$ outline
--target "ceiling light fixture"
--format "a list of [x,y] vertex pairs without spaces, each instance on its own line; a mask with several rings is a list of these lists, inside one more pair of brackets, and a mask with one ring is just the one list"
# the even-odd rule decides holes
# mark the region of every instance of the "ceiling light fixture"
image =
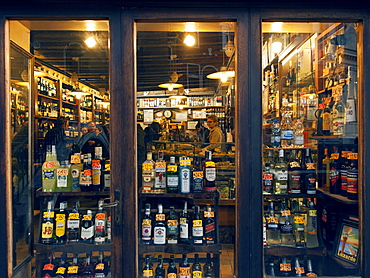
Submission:
[[219,72],[212,73],[206,76],[207,78],[212,79],[220,79],[223,83],[227,82],[228,78],[235,77],[235,71],[233,70],[227,70],[227,68],[223,66]]
[[90,48],[94,47],[97,43],[94,37],[92,37],[94,36],[90,37],[84,41],[86,45]]
[[173,89],[177,89],[183,87],[183,85],[181,84],[175,83],[177,82],[180,75],[175,72],[173,72],[170,77],[170,80],[166,83],[159,84],[158,87],[168,89],[169,92],[173,91]]
[[185,37],[184,42],[187,46],[194,46],[196,41],[194,37],[195,36],[193,36],[190,34],[189,34]]

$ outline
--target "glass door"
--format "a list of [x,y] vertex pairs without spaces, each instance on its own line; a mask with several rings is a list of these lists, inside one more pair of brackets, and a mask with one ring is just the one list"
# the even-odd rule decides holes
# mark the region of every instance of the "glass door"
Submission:
[[358,83],[359,69],[357,65],[358,55],[358,23],[344,22],[325,23],[315,22],[263,22],[262,62],[263,130],[263,169],[262,186],[264,201],[264,217],[263,217],[265,273],[267,277],[296,276],[338,276],[359,275],[360,241],[359,224],[361,220],[359,212],[360,193],[362,185],[358,178],[361,173],[359,162],[358,127],[361,120],[358,116],[358,102],[359,98]]
[[[17,263],[25,259],[33,251],[35,255],[33,263],[36,277],[54,277],[58,275],[73,277],[108,277],[110,269],[112,233],[115,224],[111,219],[111,208],[117,203],[111,203],[110,162],[110,136],[109,131],[110,115],[109,64],[109,23],[105,20],[48,20],[28,19],[28,20],[10,20],[11,58],[11,115],[13,162],[13,177],[14,247],[14,258]],[[32,56],[34,64],[29,63]],[[32,208],[30,200],[34,199]],[[35,224],[31,226],[32,217]]]
[[235,99],[235,23],[231,22],[138,22],[136,35],[137,57],[137,108],[138,216],[138,231],[139,271],[140,277],[181,277],[234,277],[235,223],[235,147],[234,139]]

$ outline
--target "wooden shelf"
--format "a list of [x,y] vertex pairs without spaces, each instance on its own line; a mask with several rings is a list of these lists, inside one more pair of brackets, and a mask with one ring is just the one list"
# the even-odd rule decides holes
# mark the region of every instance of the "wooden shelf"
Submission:
[[315,194],[298,193],[278,194],[263,194],[264,199],[265,198],[272,199],[291,198],[322,198],[323,196],[321,193],[321,191],[319,191]]
[[142,198],[142,197],[159,198],[179,198],[194,199],[211,198],[215,198],[219,196],[219,193],[217,192],[206,192],[202,193],[189,193],[185,194],[181,193],[139,193],[139,197]]
[[346,204],[352,205],[356,205],[358,204],[358,200],[351,200],[344,196],[337,194],[332,194],[332,193],[321,190],[319,190],[323,195],[328,197],[339,202]]
[[110,243],[98,245],[86,243],[69,243],[57,245],[49,245],[38,243],[34,243],[34,247],[37,253],[56,252],[80,253],[87,252],[101,251],[100,252],[106,251],[110,251],[111,249]]
[[52,100],[58,101],[59,99],[57,97],[53,97],[41,94],[38,94],[38,97],[42,97]]
[[296,247],[276,246],[266,246],[265,245],[264,250],[265,255],[277,256],[281,257],[282,256],[287,256],[308,255],[312,255],[325,256],[326,254],[326,248],[325,246],[321,246],[313,248],[300,248]]
[[191,253],[205,252],[210,253],[220,254],[222,249],[222,248],[221,244],[203,245],[197,245],[175,244],[157,245],[153,245],[139,244],[139,252],[140,254],[147,253],[158,253],[158,252],[174,254]]
[[111,192],[107,191],[88,192],[43,192],[40,190],[39,189],[36,193],[36,197],[47,196],[52,196],[56,195],[70,197],[91,197],[95,196],[100,197],[109,197]]

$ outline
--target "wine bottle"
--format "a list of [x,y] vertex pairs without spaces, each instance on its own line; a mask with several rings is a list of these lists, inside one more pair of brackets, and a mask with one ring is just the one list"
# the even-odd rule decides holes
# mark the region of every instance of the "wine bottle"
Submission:
[[178,217],[176,213],[175,209],[172,205],[170,208],[169,214],[167,218],[167,243],[170,244],[177,244],[178,242],[179,227],[178,224]]
[[203,235],[204,237],[203,223],[202,219],[200,217],[200,207],[197,205],[195,205],[194,208],[194,215],[192,223],[192,234],[193,244],[199,245],[203,244]]
[[290,160],[288,164],[288,178],[289,192],[295,194],[300,194],[301,192],[301,170],[300,163],[298,157],[297,150],[292,150]]
[[68,214],[67,225],[67,241],[70,242],[78,242],[80,237],[80,220],[79,205],[79,201],[75,201],[72,208],[71,212]]
[[357,164],[358,154],[354,152],[351,152],[348,156],[351,161],[349,169],[347,171],[347,198],[351,200],[357,200],[358,198],[358,168]]
[[103,206],[104,202],[103,198],[98,201],[98,210],[95,216],[95,234],[94,243],[98,245],[103,244],[105,243],[107,234],[107,229],[106,225],[107,221],[107,214],[105,210],[104,212]]
[[275,214],[274,208],[274,204],[271,200],[269,203],[269,209],[267,217],[267,242],[269,246],[275,246],[280,245],[281,241],[280,232],[278,223],[278,219]]
[[67,253],[62,253],[62,254],[59,261],[58,265],[55,272],[55,278],[65,278],[67,274],[66,254]]
[[287,165],[284,160],[284,150],[280,148],[279,153],[279,160],[275,167],[276,174],[275,179],[276,177],[275,184],[275,193],[278,194],[287,194],[288,192],[288,172]]
[[204,212],[204,222],[205,228],[204,226],[205,239],[205,243],[208,244],[214,244],[216,240],[215,218],[214,211],[213,212],[211,206],[207,204],[207,207],[205,211]]
[[305,215],[299,211],[299,204],[297,200],[293,200],[292,202],[293,222],[293,230],[295,241],[297,247],[305,247],[306,243],[305,234]]
[[274,193],[273,192],[274,186],[274,175],[270,170],[270,163],[265,163],[265,170],[263,173],[262,181],[263,193],[270,194]]
[[204,171],[204,183],[205,191],[208,192],[212,192],[216,191],[216,169],[215,164],[212,160],[212,153],[211,151],[207,151],[205,152]]
[[51,252],[49,252],[47,261],[46,262],[43,266],[42,272],[41,275],[42,278],[46,278],[53,277],[55,269],[54,258],[53,253]]
[[145,263],[143,268],[142,271],[142,277],[145,278],[149,278],[154,276],[153,274],[153,270],[152,265],[150,261],[150,255],[147,255],[145,259]]
[[145,206],[145,211],[144,216],[142,220],[141,231],[141,235],[142,243],[145,244],[150,244],[152,239],[152,221],[150,208],[152,208],[148,202]]
[[204,175],[203,170],[201,167],[200,159],[197,155],[195,158],[194,156],[194,160],[192,172],[192,184],[193,192],[196,193],[200,193],[204,192]]
[[324,158],[322,161],[321,181],[323,186],[324,190],[330,190],[330,160],[328,150],[326,147],[324,150]]
[[214,269],[213,271],[213,266],[211,258],[211,254],[209,253],[207,253],[206,256],[206,264],[204,266],[204,278],[215,278]]
[[177,268],[175,263],[175,259],[174,255],[170,255],[170,260],[167,272],[167,278],[177,278]]
[[58,210],[55,214],[55,229],[56,243],[58,244],[62,244],[66,243],[67,235],[66,229],[67,213],[65,210],[67,207],[67,202],[60,202],[60,206],[59,211]]
[[79,184],[80,182],[80,187],[81,191],[85,192],[92,191],[91,189],[92,183],[92,174],[91,157],[91,153],[89,153],[84,155],[83,164],[83,168],[80,174],[80,179]]
[[305,154],[302,159],[301,166],[301,182],[307,194],[316,194],[316,173],[315,164],[313,161],[311,153],[311,149],[307,148],[305,152]]
[[286,257],[282,257],[279,264],[279,269],[280,277],[287,277],[291,276],[292,267],[290,262],[288,261]]
[[163,151],[159,151],[158,154],[158,159],[155,163],[155,176],[154,191],[158,193],[165,193],[166,191],[166,163],[164,160],[164,153]]
[[98,261],[96,265],[95,266],[95,278],[100,278],[107,277],[108,268],[107,265],[104,260],[104,253],[100,251]]
[[54,226],[55,219],[54,218],[53,203],[52,201],[48,201],[46,210],[43,214],[41,228],[41,243],[46,244],[53,244],[54,242],[54,233],[55,235]]
[[332,133],[330,133],[331,127],[331,110],[329,107],[329,103],[325,103],[325,105],[323,109],[323,111],[321,115],[322,121],[322,133],[324,136],[328,136]]
[[156,216],[156,221],[155,223],[153,235],[154,235],[154,244],[157,245],[162,245],[166,244],[166,230],[165,219],[165,215],[163,212],[163,208],[162,204],[158,204],[158,210]]
[[183,244],[189,244],[189,221],[187,207],[187,203],[185,200],[184,204],[184,208],[181,215],[179,219],[180,225],[179,242]]
[[101,191],[102,189],[102,168],[103,162],[102,151],[102,147],[95,147],[94,152],[95,150],[95,156],[93,160],[92,161],[92,180],[91,191]]
[[163,258],[162,255],[158,255],[158,264],[155,271],[155,275],[154,278],[165,278],[165,270],[163,262]]
[[93,243],[94,237],[94,222],[92,212],[91,210],[87,210],[86,214],[83,215],[81,222],[81,240],[86,243]]
[[311,259],[307,259],[307,265],[306,270],[307,268],[306,275],[308,277],[317,277],[317,274],[313,272],[312,262]]
[[294,247],[295,245],[293,233],[293,225],[292,223],[290,210],[287,207],[286,201],[282,201],[280,205],[281,205],[281,214],[279,218],[279,224],[281,239],[281,246],[287,246]]
[[94,277],[94,266],[91,261],[91,252],[87,252],[86,255],[86,257],[81,269],[81,273],[80,277],[83,278],[87,278]]
[[153,189],[155,178],[155,164],[152,158],[152,154],[153,153],[149,152],[147,154],[147,159],[143,162],[142,167],[142,192],[151,192]]
[[67,277],[70,278],[79,278],[80,270],[78,260],[78,254],[74,254],[72,262],[72,264],[68,266],[67,271]]
[[340,184],[341,180],[340,175],[339,153],[337,151],[337,147],[333,147],[333,151],[330,158],[331,161],[330,166],[330,193],[335,194],[340,194],[340,190],[341,186]]
[[187,254],[185,253],[183,254],[182,255],[182,259],[179,265],[179,277],[182,278],[191,278],[191,272],[190,265],[188,261]]
[[317,211],[314,206],[314,202],[310,201],[308,209],[307,221],[306,234],[306,244],[307,248],[311,248],[318,247],[319,245],[317,234]]
[[296,257],[294,261],[294,271],[295,275],[293,276],[298,277],[303,277],[305,273],[304,268],[305,267],[301,265],[299,259]]
[[194,262],[192,266],[192,277],[195,278],[203,278],[203,273],[202,268],[199,262],[199,256],[196,252],[196,254],[194,254]]
[[167,180],[167,193],[178,193],[179,182],[178,173],[178,168],[175,162],[175,157],[170,157],[170,162],[167,166],[167,170],[166,174]]

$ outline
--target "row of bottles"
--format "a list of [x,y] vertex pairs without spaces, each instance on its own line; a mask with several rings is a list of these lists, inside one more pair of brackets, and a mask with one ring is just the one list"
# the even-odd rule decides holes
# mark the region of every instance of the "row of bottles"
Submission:
[[71,165],[68,160],[66,161],[62,161],[60,164],[57,159],[55,146],[47,146],[46,159],[42,166],[42,192],[77,192],[81,191],[85,192],[94,191],[106,191],[110,190],[110,160],[104,160],[102,156],[102,147],[95,147],[95,154],[93,158],[91,153],[85,154],[76,154],[71,156]]
[[194,157],[193,166],[191,166],[191,159],[188,157],[180,157],[178,166],[175,157],[171,157],[168,164],[164,159],[164,154],[161,150],[158,154],[158,160],[154,163],[151,152],[147,153],[147,160],[142,165],[142,193],[148,193],[152,192],[157,193],[192,193],[212,192],[216,191],[216,169],[215,164],[212,160],[212,152],[206,151],[205,154],[205,158],[202,165],[199,157]]
[[58,103],[38,101],[37,106],[38,116],[42,117],[57,118],[58,116],[59,110]]
[[95,214],[93,214],[92,210],[87,210],[83,215],[79,209],[79,201],[74,201],[72,209],[68,210],[66,201],[60,203],[59,210],[55,210],[53,206],[53,201],[48,201],[47,208],[42,215],[42,219],[40,241],[44,244],[61,244],[82,242],[87,243],[102,244],[109,243],[111,239],[111,225],[110,218],[107,213],[103,208],[104,200],[102,199],[98,201],[98,208]]
[[262,178],[262,182],[263,192],[269,194],[285,194],[289,193],[296,194],[303,193],[312,194],[316,194],[316,168],[312,156],[311,149],[308,148],[303,150],[290,150],[290,157],[288,161],[283,148],[279,150],[279,158],[277,162],[275,162],[273,150],[269,150],[269,156],[266,163]]
[[194,263],[190,264],[188,256],[186,253],[184,253],[181,260],[178,264],[174,261],[176,260],[174,255],[170,255],[169,262],[167,268],[165,268],[164,258],[160,255],[158,256],[156,268],[153,270],[153,264],[150,256],[148,254],[145,258],[145,261],[142,270],[141,278],[147,278],[151,277],[156,278],[175,278],[179,277],[184,278],[215,278],[214,267],[212,261],[211,254],[207,253],[206,257],[206,261],[203,267],[200,261],[199,254],[195,253],[193,262]]
[[38,91],[39,94],[44,95],[51,97],[56,97],[57,93],[55,82],[45,78],[39,77],[37,77]]
[[110,262],[104,257],[104,253],[100,252],[98,257],[94,258],[90,252],[86,253],[78,254],[73,254],[73,258],[69,258],[67,253],[62,253],[59,258],[55,258],[53,253],[49,253],[48,257],[43,266],[41,276],[43,278],[83,278],[81,277],[90,278],[98,278],[111,277],[110,268]]
[[323,188],[333,194],[340,194],[352,200],[358,200],[358,154],[355,148],[353,148],[350,151],[349,148],[342,148],[342,151],[339,151],[339,147],[333,146],[329,158],[329,149],[327,148],[324,149],[324,157],[322,161],[322,170],[320,175],[319,180]]
[[295,257],[291,258],[285,257],[281,257],[277,260],[273,259],[273,258],[265,263],[265,271],[267,275],[275,276],[280,277],[317,277],[317,273],[314,271],[312,261],[310,258],[304,257],[305,258]]
[[265,246],[285,246],[294,247],[311,248],[318,247],[319,245],[317,234],[317,211],[312,201],[309,201],[308,206],[306,206],[302,203],[294,199],[291,203],[291,211],[285,201],[280,202],[279,206],[280,211],[276,213],[273,201],[269,201],[268,209],[265,213],[263,220],[263,227],[264,235],[263,237]]
[[154,220],[151,214],[151,206],[148,202],[145,206],[145,210],[141,225],[141,243],[146,244],[162,245],[169,244],[182,244],[207,245],[216,243],[216,234],[215,213],[210,205],[207,205],[202,217],[200,206],[196,205],[194,207],[192,216],[189,213],[187,207],[187,202],[185,202],[180,217],[173,206],[171,206],[167,215],[164,213],[162,204],[158,204],[158,208]]

